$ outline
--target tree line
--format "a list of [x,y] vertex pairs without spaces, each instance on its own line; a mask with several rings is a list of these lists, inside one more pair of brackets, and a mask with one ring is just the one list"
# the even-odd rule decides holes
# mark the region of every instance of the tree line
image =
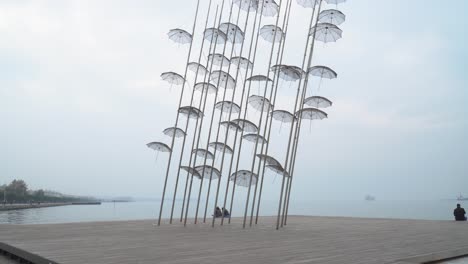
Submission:
[[46,191],[42,189],[37,190],[33,190],[29,189],[27,183],[22,180],[18,180],[14,179],[11,183],[4,185],[0,186],[0,201],[3,203],[64,203],[73,202],[94,201],[94,198],[82,197],[77,197],[64,195],[56,192]]

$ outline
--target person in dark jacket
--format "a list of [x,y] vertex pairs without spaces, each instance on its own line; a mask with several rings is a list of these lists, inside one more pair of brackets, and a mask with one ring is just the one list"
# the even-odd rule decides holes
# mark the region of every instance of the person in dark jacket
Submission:
[[223,216],[222,213],[221,209],[218,207],[216,207],[215,212],[215,217],[222,217]]
[[466,213],[464,209],[465,208],[462,208],[460,204],[457,204],[457,208],[454,211],[455,220],[458,221],[467,221],[467,219],[465,215],[466,215]]

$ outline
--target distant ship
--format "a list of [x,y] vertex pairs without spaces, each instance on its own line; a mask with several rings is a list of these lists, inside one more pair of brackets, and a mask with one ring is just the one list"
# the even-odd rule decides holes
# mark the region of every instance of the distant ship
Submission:
[[468,201],[468,198],[463,197],[461,194],[457,197],[458,202],[459,201]]
[[370,195],[366,195],[365,198],[366,201],[374,201],[377,199],[375,197]]

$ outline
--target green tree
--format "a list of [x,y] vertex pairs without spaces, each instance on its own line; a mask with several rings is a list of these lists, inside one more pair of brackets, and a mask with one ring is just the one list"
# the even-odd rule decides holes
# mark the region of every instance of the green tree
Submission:
[[27,192],[28,188],[26,183],[22,180],[14,180],[8,185],[7,190],[7,194],[9,198],[9,200],[22,201],[24,201],[23,202],[27,200]]

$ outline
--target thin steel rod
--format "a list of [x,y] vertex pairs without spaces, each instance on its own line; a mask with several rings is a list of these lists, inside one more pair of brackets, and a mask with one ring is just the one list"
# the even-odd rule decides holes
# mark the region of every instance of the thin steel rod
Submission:
[[[279,229],[280,223],[281,212],[283,199],[284,188],[285,182],[287,177],[283,176],[282,181],[282,185],[280,198],[279,203],[277,219],[277,227],[275,228]],[[294,128],[294,122],[291,123],[290,135],[288,143],[286,158],[284,170],[287,172],[288,170],[288,164],[291,146]],[[308,75],[306,71],[310,66],[312,59],[313,52],[315,40],[315,33],[316,29],[315,27],[314,33],[312,37],[312,43],[310,48],[310,52],[308,60],[307,66],[305,69],[305,74],[306,74],[304,83],[307,85]],[[300,82],[298,87],[295,106],[294,109],[294,115],[296,112],[298,107],[298,103],[300,94],[301,86],[302,83]],[[319,13],[322,5],[322,0],[320,0],[319,7]],[[318,16],[317,16],[317,22],[318,20]],[[304,64],[303,66],[303,71],[304,69]],[[307,33],[310,34],[310,32]],[[315,10],[315,5],[314,8]],[[282,217],[281,220],[283,219]]]
[[[254,71],[257,52],[258,42],[260,34],[260,29],[262,20],[263,10],[263,4],[259,15],[257,12],[256,20],[258,15],[259,19],[257,31],[252,61],[251,77],[252,76]],[[237,156],[236,167],[235,172],[237,172],[239,167],[240,157],[242,149],[243,138],[242,137],[244,133],[244,131],[242,131],[240,138],[239,144],[239,148]],[[231,194],[230,212],[232,215],[232,211],[235,193],[237,176],[234,179],[233,185],[232,196]],[[252,82],[248,82],[248,87],[246,99],[250,96],[250,94]],[[246,100],[243,119],[246,119],[248,106],[248,102]],[[247,83],[247,82],[244,82],[244,87],[243,88],[244,90]],[[227,223],[231,223],[231,218],[229,218]],[[246,73],[247,74],[248,73],[249,69],[247,66]],[[231,175],[231,170],[230,168],[229,175]],[[231,162],[231,169],[232,167],[232,160]],[[247,79],[247,75],[246,76],[246,81]],[[254,26],[255,28],[255,24],[254,22]]]
[[[211,115],[210,127],[208,137],[206,148],[207,151],[209,148],[209,144],[211,133],[211,129],[213,122],[215,114],[215,105],[217,100],[216,100],[218,96],[219,86],[221,79],[222,78],[218,78],[216,95],[215,98],[213,106],[213,111]],[[186,225],[188,214],[189,207],[190,203],[190,199],[192,188],[193,181],[193,177],[192,175],[191,179],[187,201],[186,211],[185,212],[184,225]],[[219,18],[218,27],[221,24],[222,14],[224,7],[225,0],[223,0],[221,10],[221,14]],[[230,22],[231,21],[233,6],[234,3],[231,3],[228,22]],[[223,48],[222,57],[225,54],[227,46],[227,38],[224,44]],[[222,71],[223,64],[225,59],[221,59],[220,71]],[[204,171],[205,167],[204,166],[201,176],[204,177]],[[204,159],[206,164],[207,155],[206,154]],[[197,158],[195,155],[194,164],[195,164]],[[202,188],[202,186],[200,183],[200,188]]]
[[[180,175],[180,170],[181,162],[183,158],[183,156],[186,140],[187,135],[190,122],[190,114],[187,116],[185,128],[185,135],[184,135],[181,149],[180,154],[179,164],[177,168],[177,172],[175,188],[174,189],[172,205],[171,210],[170,221],[171,225],[173,221],[173,216],[175,205],[177,192],[179,183]],[[200,50],[198,59],[198,63],[200,63],[204,46],[204,42],[202,37],[202,42]],[[211,0],[210,1],[210,3],[206,18],[205,27],[206,29],[208,22],[209,18],[211,9]],[[195,93],[196,92],[192,91],[191,96],[190,102],[190,106],[192,106],[193,101]],[[196,83],[198,77],[198,73],[199,67],[197,67],[197,70],[194,82]],[[173,136],[173,139],[175,139],[175,136]],[[190,63],[187,63],[187,67],[188,65]]]
[[[302,69],[305,67],[306,59],[309,43],[310,38],[309,34],[310,29],[312,26],[314,21],[315,9],[316,8],[313,8],[307,33],[307,40],[306,42],[304,56],[302,64]],[[263,182],[264,178],[262,178],[262,180],[259,198],[258,197],[258,202],[256,216],[256,225],[258,222],[259,214],[261,199]],[[263,165],[263,170],[262,175],[264,175],[265,174],[266,164]],[[271,124],[273,123],[270,123],[269,134],[268,136],[270,137],[271,133]],[[268,149],[269,145],[268,144],[266,153],[268,153]]]
[[[301,128],[302,120],[298,119],[296,127],[296,131],[294,139],[293,150],[292,148],[293,153],[291,157],[291,165],[289,173],[290,177],[288,180],[289,186],[287,186],[287,195],[285,198],[285,203],[283,211],[282,225],[287,223],[287,216],[289,208],[290,195],[291,193],[293,176],[296,160],[297,151],[298,147],[299,139]],[[307,74],[301,98],[301,102],[300,106],[299,111],[304,108],[304,101],[307,93],[308,85],[308,74]],[[316,27],[313,34],[313,42],[312,46],[310,62],[307,69],[311,67],[311,64],[315,42]],[[317,13],[320,14],[321,8],[321,3],[319,9]],[[318,20],[318,14],[317,16],[316,24],[317,26]]]
[[[230,181],[229,177],[230,177],[232,171],[233,163],[235,157],[236,145],[239,132],[237,129],[234,136],[233,151],[231,158],[229,170],[227,175],[227,179],[225,195],[223,204],[223,208],[226,208],[229,191]],[[250,68],[250,64],[249,64],[252,54],[252,49],[255,37],[255,30],[257,21],[258,11],[258,7],[255,12],[254,21],[252,31],[252,37],[250,43],[249,51],[247,59],[248,61],[246,69],[245,76],[247,76]],[[244,102],[246,84],[243,80],[243,85],[241,97],[241,101],[239,106],[241,110],[242,109]],[[221,220],[221,225],[225,224],[224,223],[224,211]],[[242,112],[243,111],[239,111],[237,119],[240,119]],[[235,189],[236,177],[233,184],[233,194]],[[247,20],[244,31],[247,29]],[[232,214],[232,206],[230,209],[231,216]],[[250,15],[250,11],[246,11],[249,12],[248,16]],[[242,78],[242,73],[240,77]],[[240,55],[242,55],[242,51]],[[247,102],[247,97],[246,100]],[[230,222],[230,217],[229,220]]]
[[[253,157],[250,172],[252,175],[255,168],[256,160],[256,155],[258,147],[258,142],[263,120],[265,102],[263,102],[260,117],[257,133],[257,137],[255,143]],[[248,211],[251,190],[253,177],[250,178],[249,186],[247,194],[243,223],[243,228],[245,228]],[[273,41],[269,57],[269,62],[267,68],[267,81],[271,72],[270,70],[274,55],[276,39],[277,34],[275,32],[273,39]],[[279,8],[276,20],[275,28],[278,28],[282,6],[282,0],[279,0]],[[265,84],[263,97],[266,98],[267,93],[269,84],[266,80]],[[273,91],[273,86],[271,87],[270,98],[272,97]],[[279,42],[285,41],[283,35]],[[278,57],[280,52],[280,48],[278,48]],[[269,111],[272,109],[268,109],[268,113]],[[258,179],[256,183],[258,185]],[[269,102],[271,105],[271,100]],[[286,18],[286,11],[285,16]]]
[[[192,31],[192,40],[191,40],[188,54],[187,58],[187,62],[184,75],[184,83],[183,83],[180,97],[179,101],[179,105],[177,111],[176,119],[174,127],[177,127],[180,113],[179,114],[179,109],[181,106],[185,88],[185,79],[187,75],[188,69],[188,64],[189,64],[192,51],[193,43],[198,15],[200,3],[200,0],[197,0],[197,3],[195,15]],[[172,137],[172,139],[170,149],[168,162],[166,172],[165,179],[161,201],[160,210],[158,220],[158,226],[160,226],[161,222],[162,214],[164,203],[168,180],[173,150],[175,141],[175,137]],[[172,220],[171,218],[171,222],[172,224]]]
[[[197,217],[200,204],[200,199],[202,190],[202,186],[200,184],[200,190],[199,190],[197,207],[196,212]],[[235,36],[232,44],[231,55],[231,59],[235,49]],[[239,7],[239,12],[237,13],[237,17],[236,26],[239,22],[240,16],[240,11],[241,9]],[[206,216],[208,204],[205,207],[205,213],[203,218],[203,222],[206,222]],[[215,159],[214,157],[212,162],[211,167],[214,168]],[[212,179],[212,177],[213,171],[211,171],[210,178],[210,183]],[[223,109],[221,109],[220,118],[221,120],[222,115],[223,113]],[[220,119],[218,126],[218,130],[221,123]],[[228,73],[230,72],[230,64],[229,66]],[[227,78],[226,81],[225,85],[227,88]],[[217,181],[221,181],[221,176]],[[242,42],[242,48],[244,45],[244,42]],[[210,192],[209,191],[210,187],[208,190],[208,194]],[[234,33],[237,33],[237,29],[236,27],[236,32]],[[213,111],[215,111],[215,108],[213,108]],[[236,80],[237,78],[237,74],[235,79]],[[241,47],[241,52],[242,54],[242,49]],[[225,93],[226,91],[228,89],[225,89]],[[222,169],[220,171],[222,174]],[[208,203],[208,198],[206,200]],[[206,162],[206,159],[203,161]],[[215,152],[216,154],[216,150],[215,148]],[[224,104],[223,107],[221,108],[224,108]],[[216,141],[218,141],[217,138]],[[206,166],[206,164],[203,165]],[[242,6],[242,1],[241,4]],[[204,169],[203,172],[204,174]]]
[[[200,140],[201,130],[203,125],[204,115],[202,115],[199,120],[197,117],[191,148],[190,151],[189,167],[192,160],[195,142],[197,142],[197,147]],[[186,199],[189,180],[190,174],[187,172],[182,206],[181,211],[180,220],[182,223],[184,213],[185,203],[185,199]],[[199,108],[203,114],[204,112],[207,99],[208,95],[208,89],[205,95],[205,89],[203,89],[200,97]],[[217,44],[217,37],[213,46],[213,37],[212,35],[210,42],[209,54],[211,54],[211,49],[214,45],[213,52],[215,52]],[[209,72],[212,72],[213,64],[214,56],[213,56],[210,64],[209,57],[207,59],[207,66],[209,65]],[[213,23],[214,23],[213,27],[216,27],[218,10],[217,6],[215,18]],[[207,72],[204,77],[204,83],[208,82],[209,75]],[[201,107],[203,103],[203,109]],[[203,181],[203,177],[201,183],[201,185]],[[200,120],[200,125],[198,124]],[[196,225],[196,218],[195,223]],[[180,171],[180,165],[179,168]],[[198,134],[197,132],[198,129]]]
[[[211,170],[205,204],[205,207],[203,219],[203,223],[206,223],[206,218],[209,201],[212,182],[213,170]],[[213,110],[212,108],[213,113],[209,131],[209,135],[207,145],[208,149],[210,141],[211,137],[211,131],[213,131],[213,123],[216,110],[216,104],[218,103],[217,97],[213,105]],[[219,137],[220,125],[223,116],[224,106],[224,102],[221,106],[217,128],[216,138],[214,142],[218,142]],[[218,102],[223,102],[225,101],[228,88],[227,87],[228,82],[230,74],[231,63],[229,63],[227,72],[228,76],[226,79],[223,95],[223,99]],[[205,174],[205,169],[207,165],[207,158],[206,156],[203,162],[203,166],[202,173]],[[233,42],[231,46],[230,58],[234,54],[235,46],[235,42]],[[231,17],[234,3],[232,1],[231,6],[231,12],[229,18],[229,24],[231,21]],[[240,15],[240,8],[237,17],[236,26],[239,21]],[[214,168],[215,159],[213,158],[211,166]],[[215,146],[214,152],[217,160],[217,150]],[[224,147],[222,157],[224,157],[225,148]],[[221,176],[218,179],[219,183],[221,180]],[[219,78],[218,85],[219,85],[221,80]],[[232,89],[235,90],[236,86]],[[221,67],[221,69],[223,65],[223,61]],[[220,171],[222,174],[222,169]],[[224,57],[224,50],[223,55]]]
[[[216,217],[215,216],[215,209],[217,205],[219,196],[219,192],[221,184],[221,178],[219,178],[218,181],[216,193],[215,198],[215,205],[213,209],[212,227],[214,227]],[[244,47],[246,33],[248,22],[250,15],[248,11],[246,21],[244,27],[244,39],[241,45],[240,56],[242,55]],[[222,173],[224,166],[225,150],[224,148],[221,160],[220,170]],[[229,124],[227,125],[224,141],[225,146],[228,142],[229,130]],[[237,66],[235,79],[237,83],[240,71],[240,62]],[[232,97],[231,98],[231,102],[234,102],[237,89],[233,89]],[[229,114],[227,120],[231,121],[233,107],[230,107]],[[218,128],[216,141],[218,141],[219,131],[220,131],[221,117],[218,124]],[[237,23],[239,22],[239,17],[243,1],[241,2],[239,8],[238,20]],[[224,218],[224,211],[223,209],[222,217]],[[229,183],[229,174],[227,180]],[[231,51],[231,59],[233,55]],[[212,165],[214,167],[214,160]],[[221,113],[224,111],[221,109]],[[230,155],[234,155],[234,152]],[[208,203],[205,209],[207,209]],[[235,41],[235,35],[234,40]],[[229,72],[230,68],[228,71]],[[222,107],[223,108],[224,104]]]
[[[279,53],[281,53],[277,56],[276,65],[281,65],[283,60],[284,51],[286,42],[289,23],[290,14],[291,10],[292,0],[289,0],[286,7],[285,16],[282,26],[284,33],[284,40],[280,44]],[[264,176],[266,162],[263,162],[263,167],[261,160],[258,165],[257,175],[260,182],[260,187],[258,200],[257,213],[255,224],[259,223],[258,222],[258,216],[261,196],[263,188]],[[276,99],[279,83],[280,73],[278,68],[275,73],[273,87],[272,91],[274,92],[273,98],[271,101],[273,106],[276,104]],[[265,130],[264,135],[268,135],[265,138],[267,142],[270,142],[271,129],[273,121],[273,118],[270,118],[270,115],[267,115],[267,119],[265,125]],[[255,187],[254,196],[253,196],[251,212],[250,225],[252,227],[256,199],[258,187],[258,182]],[[265,153],[267,156],[270,144],[266,144],[266,148]],[[263,141],[260,153],[263,154],[264,148],[264,143]],[[260,174],[261,167],[264,171]]]

